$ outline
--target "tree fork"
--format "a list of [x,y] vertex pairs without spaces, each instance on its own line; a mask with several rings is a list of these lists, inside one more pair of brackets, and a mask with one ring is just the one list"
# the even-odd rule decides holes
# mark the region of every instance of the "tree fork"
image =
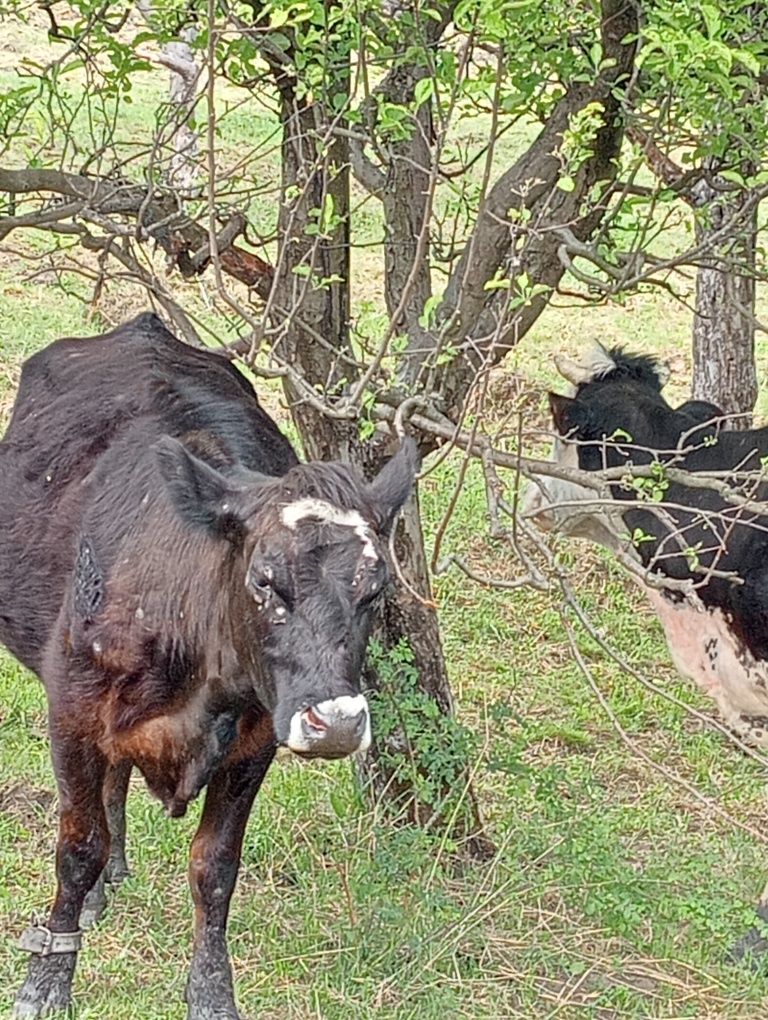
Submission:
[[[280,309],[301,308],[301,321],[308,322],[330,342],[319,347],[295,320],[286,332],[287,353],[309,383],[332,392],[345,376],[347,386],[351,383],[349,367],[334,358],[334,351],[352,355],[349,334],[349,143],[343,133],[331,131],[331,116],[327,107],[319,111],[318,104],[302,107],[280,68],[283,139],[283,196],[280,227],[282,246],[277,258],[275,285],[276,304]],[[418,501],[418,496],[411,499],[398,526],[395,541],[396,567],[407,583],[397,583],[375,625],[374,635],[384,649],[392,649],[405,640],[411,649],[421,695],[438,705],[441,716],[453,715],[453,703],[436,609],[432,599]],[[308,458],[345,460],[358,464],[366,474],[376,473],[391,452],[391,442],[380,432],[363,444],[355,422],[332,420],[298,399],[288,383],[284,389]],[[435,804],[423,802],[386,749],[376,742],[360,768],[362,779],[381,803],[390,803],[397,815],[413,823],[438,826],[447,819],[436,817]],[[484,837],[466,763],[449,788],[440,791],[437,800],[446,801],[459,784],[466,790],[460,811],[452,810],[453,835],[472,856],[488,856],[490,844]],[[305,229],[317,221],[319,209],[328,208],[330,195],[335,221],[318,235]],[[294,272],[298,266],[308,266],[313,275],[333,281],[323,286],[306,287],[306,278]],[[381,697],[387,681],[369,666],[366,680]],[[414,767],[428,769],[428,760]],[[335,92],[346,83],[336,80]],[[408,743],[407,732],[399,738]]]

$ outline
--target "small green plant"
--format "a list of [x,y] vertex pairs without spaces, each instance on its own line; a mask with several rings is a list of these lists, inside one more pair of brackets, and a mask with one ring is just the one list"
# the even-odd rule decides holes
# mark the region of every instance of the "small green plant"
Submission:
[[630,443],[633,441],[631,436],[625,429],[617,428],[610,437],[610,442],[618,442],[622,441]]
[[695,546],[689,546],[684,549],[683,553],[688,563],[690,569],[694,572],[699,571],[701,564],[699,554],[703,544],[702,542],[698,542]]
[[458,722],[454,716],[445,714],[437,702],[420,689],[412,651],[405,639],[386,650],[379,641],[372,641],[369,648],[369,660],[380,680],[380,687],[371,698],[371,708],[383,767],[397,777],[402,776],[404,786],[415,789],[418,800],[436,814],[449,816],[463,790],[467,767],[476,751],[476,738],[469,729]]
[[645,532],[640,527],[635,527],[630,537],[630,540],[635,547],[654,541],[654,537]]
[[372,416],[373,409],[375,404],[375,393],[371,390],[366,390],[362,398],[361,416],[358,423],[358,432],[360,439],[364,442],[372,437],[376,428],[376,423]]
[[562,175],[558,182],[559,189],[566,192],[574,191],[575,185],[574,178],[580,167],[592,154],[598,133],[604,125],[605,111],[602,102],[594,101],[572,115],[568,127],[564,133],[560,154],[567,172]]

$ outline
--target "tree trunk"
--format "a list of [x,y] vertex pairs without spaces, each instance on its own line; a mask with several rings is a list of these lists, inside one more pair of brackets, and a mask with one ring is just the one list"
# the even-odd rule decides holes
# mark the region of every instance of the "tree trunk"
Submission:
[[[324,393],[335,393],[344,377],[349,377],[350,365],[343,359],[352,357],[349,335],[349,173],[345,139],[339,137],[328,143],[327,126],[320,103],[303,104],[296,99],[292,85],[282,88],[282,197],[278,230],[280,242],[274,288],[276,323],[286,331],[272,343],[278,356],[297,367],[306,382]],[[356,437],[350,423],[325,417],[286,382],[285,391],[308,458],[350,460],[350,447]]]
[[[744,415],[732,421],[731,427],[740,429],[749,428],[758,391],[755,358],[755,283],[750,271],[755,265],[756,235],[756,203],[747,206],[750,200],[749,192],[744,192],[734,199],[719,198],[711,185],[705,183],[706,195],[696,196],[707,203],[697,217],[696,240],[699,245],[709,245],[727,222],[735,218],[741,224],[736,233],[729,233],[726,239],[727,250],[720,261],[722,242],[716,247],[710,264],[700,266],[697,273],[696,302],[693,330],[693,398],[714,402],[726,413]],[[733,263],[744,269],[741,274]]]
[[[490,845],[482,836],[479,815],[469,781],[465,733],[453,718],[453,705],[436,608],[432,600],[417,495],[411,497],[396,532],[395,555],[405,584],[399,578],[374,627],[374,641],[381,651],[366,667],[366,683],[370,690],[375,733],[386,733],[376,741],[358,770],[363,783],[392,814],[405,821],[441,827],[450,817],[453,835],[472,856],[487,855]],[[279,232],[282,243],[275,280],[277,317],[294,314],[284,338],[277,343],[277,352],[299,368],[304,379],[328,393],[354,382],[356,371],[347,360],[353,354],[349,336],[349,160],[343,135],[327,143],[328,114],[317,104],[300,108],[289,85],[282,92],[283,128],[283,196]],[[392,441],[381,432],[362,443],[354,423],[327,418],[286,384],[285,391],[307,457],[314,459],[336,459],[358,464],[368,477],[376,473],[393,451]],[[318,235],[307,227],[317,222],[317,210],[327,207],[331,195],[335,225]],[[413,262],[416,257],[416,237],[421,221],[404,228]],[[418,286],[407,307],[414,317],[422,311],[425,294]],[[308,286],[306,270],[316,279],[337,280],[325,286]],[[402,657],[407,656],[409,688],[405,689]],[[389,305],[398,300],[388,287]]]
[[417,492],[407,503],[396,533],[394,545],[399,574],[395,595],[387,600],[373,631],[377,648],[365,673],[371,695],[375,743],[359,770],[365,784],[371,788],[377,804],[387,806],[395,819],[420,826],[444,828],[450,822],[450,835],[467,857],[482,860],[491,856],[495,848],[485,834],[470,775],[470,743],[467,731],[456,721],[437,612],[432,596]]
[[[198,134],[191,125],[197,93],[199,70],[192,47],[197,35],[196,25],[187,24],[181,27],[177,39],[166,42],[156,60],[170,70],[169,105],[172,120],[176,125],[172,140],[173,151],[165,177],[167,183],[185,197],[192,197],[198,183]],[[136,7],[149,26],[154,30],[155,12],[154,0],[137,0]]]
[[[710,179],[703,178],[678,189],[680,197],[695,210],[695,237],[697,249],[703,251],[704,257],[697,270],[696,301],[692,337],[694,398],[712,402],[729,414],[743,415],[729,422],[729,428],[744,429],[750,427],[752,410],[757,397],[757,377],[754,353],[755,327],[755,287],[754,276],[756,253],[757,203],[747,189],[735,195],[715,187]],[[684,171],[656,143],[648,133],[634,125],[628,131],[629,138],[643,148],[650,168],[665,185],[675,188],[684,179]],[[715,160],[704,160],[702,169],[709,171],[717,182]]]

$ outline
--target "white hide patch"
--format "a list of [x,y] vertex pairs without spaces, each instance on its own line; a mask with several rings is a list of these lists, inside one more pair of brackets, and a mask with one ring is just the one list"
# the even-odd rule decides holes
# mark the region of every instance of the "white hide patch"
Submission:
[[307,753],[316,749],[322,741],[323,734],[328,731],[332,731],[334,726],[356,719],[361,713],[365,711],[365,728],[356,747],[352,748],[349,753],[365,752],[371,745],[370,713],[366,697],[362,694],[355,696],[345,695],[323,701],[311,707],[310,711],[325,728],[318,728],[314,735],[311,727],[306,724],[306,710],[295,712],[291,719],[286,745],[291,751]]
[[[627,547],[627,542],[613,523],[613,515],[607,514],[605,501],[601,500],[597,491],[568,480],[551,477],[533,475],[520,501],[519,511],[522,518],[530,518],[536,527],[545,532],[555,531],[594,542],[613,551]],[[578,468],[578,453],[576,444],[566,442],[557,435],[553,441],[552,462],[564,468]]]
[[325,523],[353,528],[363,544],[363,556],[373,560],[378,558],[373,540],[370,526],[357,511],[346,511],[325,501],[313,498],[304,498],[283,507],[281,517],[283,524],[293,530],[302,519],[315,518]]
[[768,748],[768,663],[756,660],[737,640],[722,609],[705,607],[695,594],[682,602],[674,602],[665,597],[660,590],[642,585],[663,627],[671,656],[676,668],[683,676],[692,680],[716,702],[724,723],[748,743]]

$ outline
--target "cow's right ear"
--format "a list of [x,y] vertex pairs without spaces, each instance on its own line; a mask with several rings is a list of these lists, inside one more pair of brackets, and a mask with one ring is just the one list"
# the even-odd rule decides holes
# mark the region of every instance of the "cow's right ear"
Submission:
[[159,469],[177,513],[187,523],[223,537],[232,537],[240,531],[245,503],[246,486],[230,479],[213,467],[194,455],[178,440],[165,435],[153,447]]
[[574,413],[576,402],[574,398],[561,395],[550,391],[548,395],[550,409],[555,427],[556,431],[562,436],[567,436],[574,428],[577,424]]

